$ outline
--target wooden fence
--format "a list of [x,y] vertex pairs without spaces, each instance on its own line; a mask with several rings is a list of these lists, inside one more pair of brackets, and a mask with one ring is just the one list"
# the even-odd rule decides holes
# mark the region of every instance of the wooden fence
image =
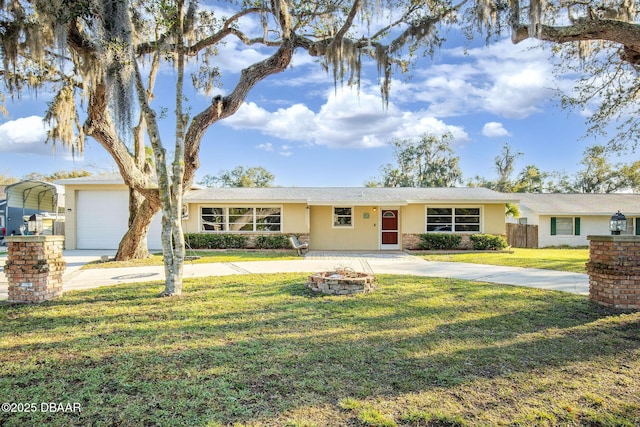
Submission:
[[538,248],[538,225],[531,225],[507,223],[506,225],[507,241],[510,246],[518,248]]

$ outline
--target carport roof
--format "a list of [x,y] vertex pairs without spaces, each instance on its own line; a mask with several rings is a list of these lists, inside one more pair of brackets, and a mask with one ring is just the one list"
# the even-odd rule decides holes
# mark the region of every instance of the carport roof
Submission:
[[6,186],[5,190],[7,197],[7,207],[39,210],[44,211],[57,212],[57,207],[63,205],[64,197],[64,187],[54,184],[41,181],[27,180]]

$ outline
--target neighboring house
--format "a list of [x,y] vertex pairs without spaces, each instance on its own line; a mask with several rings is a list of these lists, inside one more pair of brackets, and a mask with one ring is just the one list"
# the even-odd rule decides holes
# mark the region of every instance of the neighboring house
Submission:
[[538,225],[538,247],[559,246],[588,246],[587,235],[610,235],[609,226],[610,217],[619,210],[627,217],[627,230],[622,234],[633,235],[640,235],[640,194],[546,194],[517,194],[521,214],[517,221],[522,224]]
[[44,234],[64,234],[64,187],[43,181],[27,180],[5,186],[6,202],[4,208],[6,235],[19,235],[24,232],[26,225],[26,218],[34,214],[38,214],[44,217]]
[[[189,190],[184,196],[183,223],[185,233],[238,233],[252,236],[264,234],[298,235],[301,241],[308,241],[312,250],[365,250],[410,249],[417,247],[420,234],[427,232],[455,232],[467,235],[478,233],[505,235],[505,203],[517,203],[517,197],[482,188],[294,188],[275,187],[271,188],[210,188]],[[128,190],[120,177],[88,177],[56,181],[66,187],[66,249],[115,249],[127,228],[128,208]],[[149,248],[159,248],[160,225],[156,217],[149,234],[148,242]]]
[[[0,185],[0,229],[4,230],[6,233],[5,223],[6,225],[6,219],[5,215],[6,209],[6,194],[5,190],[6,186],[4,185]],[[0,236],[1,239],[3,237],[1,236]]]

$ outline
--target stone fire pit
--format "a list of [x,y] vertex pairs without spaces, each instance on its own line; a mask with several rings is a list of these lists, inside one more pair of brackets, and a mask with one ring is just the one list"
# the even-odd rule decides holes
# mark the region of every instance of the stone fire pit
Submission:
[[321,292],[325,294],[340,295],[346,295],[372,292],[375,288],[375,276],[372,274],[356,272],[349,270],[339,270],[317,273],[310,276],[305,286],[315,292]]

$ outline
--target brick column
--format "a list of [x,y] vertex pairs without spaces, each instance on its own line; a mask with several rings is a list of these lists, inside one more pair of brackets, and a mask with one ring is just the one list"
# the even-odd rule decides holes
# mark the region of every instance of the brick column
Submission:
[[612,236],[588,236],[587,238],[590,242],[590,254],[589,261],[586,266],[589,277],[589,289],[590,299],[597,303],[611,308],[640,310],[640,236],[610,235]]
[[39,236],[11,236],[5,238],[8,248],[8,256],[4,270],[9,283],[8,290],[8,301],[22,303],[38,303],[59,297],[62,293],[62,278],[66,265],[62,254],[64,240],[64,236],[57,236],[41,235]]

